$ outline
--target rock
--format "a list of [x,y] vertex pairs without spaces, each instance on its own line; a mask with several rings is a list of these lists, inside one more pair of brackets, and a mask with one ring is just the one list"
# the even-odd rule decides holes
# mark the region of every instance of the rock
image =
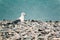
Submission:
[[[35,38],[38,38],[39,40],[42,39],[42,40],[45,39],[47,40],[51,38],[60,38],[60,25],[59,27],[60,22],[58,20],[58,23],[52,21],[51,23],[51,21],[45,22],[40,22],[35,20],[29,21],[28,20],[22,23],[21,24],[20,20],[16,20],[14,21],[10,22],[12,21],[8,22],[10,21],[6,21],[6,24],[5,21],[1,22],[0,25],[0,33],[3,33],[2,38],[4,37],[5,39],[9,38],[7,39],[13,40],[22,40],[19,38],[25,39],[23,38],[28,38],[25,40],[29,39],[28,40],[32,39],[33,40],[33,39],[36,40],[38,40]],[[8,33],[9,34],[6,33],[5,35],[6,30]],[[20,23],[19,24],[19,22],[20,22]],[[10,39],[10,38],[11,38],[12,39]],[[39,38],[40,38],[41,39],[39,39]]]

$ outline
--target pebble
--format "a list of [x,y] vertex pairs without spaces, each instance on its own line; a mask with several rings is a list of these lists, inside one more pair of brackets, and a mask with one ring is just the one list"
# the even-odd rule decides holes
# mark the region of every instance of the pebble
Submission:
[[[48,40],[49,38],[50,40],[54,39],[54,38],[60,38],[60,22],[59,21],[56,21],[56,22],[54,21],[54,22],[51,21],[51,22],[48,21],[48,22],[40,22],[40,21],[34,21],[33,19],[32,21],[25,21],[24,23],[18,23],[18,24],[10,24],[6,27],[6,25],[3,25],[4,24],[10,23],[7,20],[6,23],[4,21],[2,22],[3,24],[0,25],[0,28],[2,28],[0,29],[0,33],[3,33],[3,34],[0,34],[0,35],[5,35],[2,38],[7,39],[7,40],[10,40],[11,37],[11,40],[18,40],[22,38],[22,39],[26,39],[27,40],[26,38],[28,38],[28,40],[39,40],[40,39],[42,40],[42,38],[41,37],[43,37],[43,39],[45,39]],[[4,31],[4,30],[7,30],[7,31]],[[11,36],[13,34],[13,36]],[[50,39],[52,37],[52,39]],[[15,25],[13,26],[13,25]],[[1,30],[2,29],[2,31]],[[11,30],[9,31],[9,30]],[[9,33],[7,34],[7,33]],[[9,34],[10,34],[10,35]],[[0,36],[1,37],[1,36]],[[9,36],[9,37],[8,37]]]

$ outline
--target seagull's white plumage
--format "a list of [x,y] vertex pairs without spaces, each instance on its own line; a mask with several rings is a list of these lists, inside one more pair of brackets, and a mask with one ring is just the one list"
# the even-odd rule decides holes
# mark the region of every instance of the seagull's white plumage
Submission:
[[26,13],[22,12],[20,17],[18,19],[22,20],[20,21],[23,22],[24,22],[24,18],[25,14]]

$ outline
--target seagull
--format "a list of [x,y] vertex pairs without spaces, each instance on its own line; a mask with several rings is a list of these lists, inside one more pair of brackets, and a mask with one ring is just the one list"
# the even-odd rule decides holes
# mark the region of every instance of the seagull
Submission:
[[12,23],[7,23],[7,25],[13,24],[17,24],[19,22],[24,22],[24,16],[27,15],[23,12],[22,12],[20,17],[16,20],[12,21]]
[[19,22],[24,22],[24,16],[27,15],[23,12],[22,12],[20,17],[16,20],[11,23],[16,24]]
[[18,19],[22,22],[24,22],[24,16],[26,15],[25,12],[22,12],[20,17]]

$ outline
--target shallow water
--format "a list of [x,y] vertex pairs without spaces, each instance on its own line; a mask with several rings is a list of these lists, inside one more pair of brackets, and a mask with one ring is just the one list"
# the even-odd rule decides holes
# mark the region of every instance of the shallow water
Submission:
[[25,18],[27,19],[31,19],[42,20],[60,20],[60,1],[58,0],[0,0],[0,20],[5,19],[9,20],[13,20],[17,19],[20,15],[21,12],[25,12],[27,14]]

